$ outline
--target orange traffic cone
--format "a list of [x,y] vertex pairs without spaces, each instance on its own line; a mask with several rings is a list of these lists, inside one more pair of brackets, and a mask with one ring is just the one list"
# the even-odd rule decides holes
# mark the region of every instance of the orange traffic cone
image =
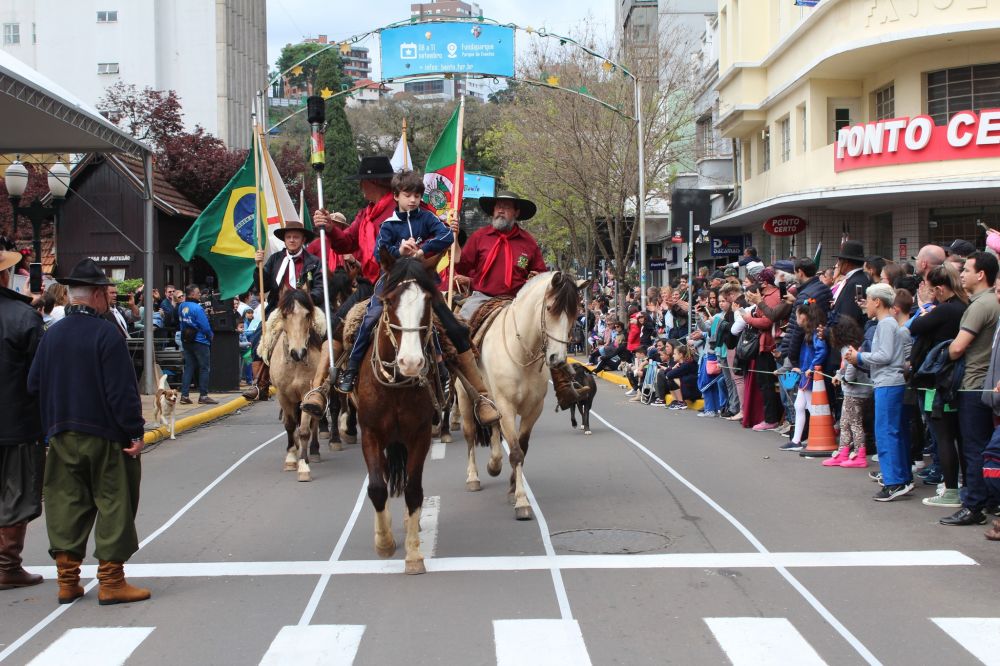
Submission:
[[830,457],[837,449],[837,442],[833,426],[833,419],[824,381],[821,366],[815,366],[813,377],[812,401],[809,419],[809,434],[806,448],[800,451],[799,455],[805,457]]

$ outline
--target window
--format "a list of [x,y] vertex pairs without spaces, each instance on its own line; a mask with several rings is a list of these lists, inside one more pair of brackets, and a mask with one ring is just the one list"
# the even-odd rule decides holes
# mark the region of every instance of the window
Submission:
[[126,267],[105,267],[104,270],[105,273],[110,275],[111,279],[116,282],[123,282],[126,278]]
[[712,123],[712,117],[708,115],[697,120],[696,149],[696,159],[700,159],[714,155],[714,141]]
[[840,129],[851,125],[851,117],[850,119],[851,112],[849,108],[836,108],[834,112],[834,126],[833,139],[835,142]]
[[119,63],[98,63],[98,74],[104,75],[109,74],[119,74]]
[[404,87],[405,92],[416,94],[442,94],[444,91],[444,79],[437,79],[437,80],[405,82]]
[[1000,62],[931,72],[927,73],[927,114],[931,116],[937,125],[946,125],[951,116],[959,111],[970,110],[978,112],[985,109],[1000,107]]
[[873,100],[874,120],[890,119],[895,117],[894,100],[894,84],[890,84],[873,92]]
[[3,40],[5,45],[15,45],[20,44],[20,27],[18,23],[5,23],[4,25]]
[[787,117],[779,122],[781,145],[781,162],[787,162],[790,158],[791,134],[790,118]]
[[97,23],[108,23],[117,22],[118,18],[117,13],[117,10],[112,11],[97,11]]
[[761,131],[760,142],[761,163],[759,172],[762,173],[769,170],[771,162],[770,131],[770,127],[766,127]]
[[808,151],[807,128],[807,108],[805,104],[798,107],[799,117],[799,141],[801,152],[805,153]]

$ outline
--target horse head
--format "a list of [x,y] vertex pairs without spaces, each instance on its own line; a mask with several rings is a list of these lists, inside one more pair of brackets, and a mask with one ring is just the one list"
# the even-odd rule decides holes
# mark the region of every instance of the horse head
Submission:
[[542,317],[546,336],[544,343],[546,364],[550,367],[558,366],[566,362],[568,344],[574,322],[579,310],[579,289],[587,285],[585,281],[576,281],[572,275],[561,271],[553,272],[545,296],[545,303]]
[[395,352],[395,360],[400,373],[408,378],[420,375],[428,362],[424,355],[425,340],[431,329],[431,305],[434,298],[439,298],[437,284],[426,266],[419,260],[405,257],[395,260],[383,251],[380,262],[387,273],[384,285],[383,301]]
[[305,362],[310,347],[318,347],[319,337],[314,328],[314,305],[308,292],[300,289],[289,289],[283,293],[279,302],[280,315],[283,321],[282,329],[284,333],[289,356],[293,362]]

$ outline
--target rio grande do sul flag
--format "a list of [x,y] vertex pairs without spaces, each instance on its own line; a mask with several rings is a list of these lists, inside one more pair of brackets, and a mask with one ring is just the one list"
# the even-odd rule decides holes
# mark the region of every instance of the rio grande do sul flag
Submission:
[[[464,190],[464,160],[461,161],[456,149],[460,127],[460,117],[462,109],[461,104],[455,111],[444,129],[426,163],[424,179],[425,188],[424,201],[434,208],[438,215],[442,216],[452,203],[453,193],[458,192],[459,199],[455,208],[461,206],[461,194]],[[457,186],[453,181],[455,177],[455,169],[456,159],[459,163]]]

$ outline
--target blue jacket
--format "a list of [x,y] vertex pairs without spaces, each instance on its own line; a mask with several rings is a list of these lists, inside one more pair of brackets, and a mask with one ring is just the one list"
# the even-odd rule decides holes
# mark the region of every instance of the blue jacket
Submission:
[[698,368],[696,361],[685,361],[678,364],[666,373],[666,378],[675,380],[680,388],[683,400],[695,400],[702,396],[697,386]]
[[799,367],[802,372],[802,377],[799,385],[800,389],[804,389],[811,390],[811,378],[806,376],[806,372],[814,369],[817,365],[822,367],[826,361],[828,348],[826,342],[814,333],[810,342],[801,345],[799,359]]
[[194,301],[185,301],[177,308],[178,313],[180,329],[183,335],[184,329],[191,327],[198,329],[194,342],[207,345],[211,344],[213,334],[206,314],[200,304]]
[[793,362],[800,358],[801,348],[803,344],[804,332],[798,325],[795,317],[798,307],[806,303],[808,299],[812,299],[825,313],[829,313],[832,296],[831,290],[817,276],[813,276],[799,288],[791,310],[791,314],[784,334],[781,338],[778,347],[783,356]]
[[377,240],[374,254],[376,261],[380,261],[380,249],[384,248],[395,258],[400,258],[400,245],[405,239],[413,238],[421,248],[425,255],[437,255],[450,247],[454,239],[452,231],[436,215],[425,209],[419,208],[408,213],[395,210],[392,216],[382,222]]

